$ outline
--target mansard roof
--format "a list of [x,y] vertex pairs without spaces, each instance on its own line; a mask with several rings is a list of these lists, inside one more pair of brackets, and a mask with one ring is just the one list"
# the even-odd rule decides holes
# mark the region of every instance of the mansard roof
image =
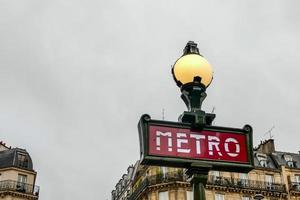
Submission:
[[257,158],[256,154],[263,154],[267,156],[268,168],[275,168],[273,167],[280,169],[281,166],[284,166],[288,168],[295,168],[300,169],[300,151],[299,153],[295,153],[278,151],[275,150],[275,146],[274,139],[267,139],[269,140],[261,141],[261,143],[257,146],[259,147],[254,148],[254,157],[255,167],[259,167],[260,165]]
[[0,168],[15,167],[27,170],[29,170],[33,171],[33,167],[32,160],[28,152],[24,149],[16,148],[12,148],[14,149],[9,149],[2,151],[0,151]]
[[255,151],[254,152],[254,164],[255,168],[265,168],[274,169],[278,169],[277,165],[274,160],[271,156],[270,154],[264,154],[266,156],[266,166],[262,166],[258,159],[258,155],[261,154],[262,154],[264,153],[262,153]]
[[122,177],[115,186],[115,188],[112,192],[113,199],[114,198],[117,196],[118,196],[122,195],[125,190],[125,188],[127,188],[133,180],[135,178],[136,174],[139,170],[140,166],[140,161],[138,160],[134,165],[130,165],[127,169],[127,173],[122,175]]
[[285,156],[287,155],[291,156],[294,168],[300,169],[300,154],[288,152],[284,152],[276,151],[277,152],[273,152],[271,155],[277,163],[279,167],[280,166],[291,167],[288,164],[287,160],[285,160]]

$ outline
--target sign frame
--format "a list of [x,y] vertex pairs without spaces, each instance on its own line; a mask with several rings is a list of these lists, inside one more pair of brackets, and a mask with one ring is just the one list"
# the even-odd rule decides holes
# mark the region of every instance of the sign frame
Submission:
[[[211,166],[211,170],[217,170],[235,172],[247,172],[251,171],[254,167],[253,146],[253,140],[252,127],[249,125],[244,125],[243,129],[206,125],[201,128],[193,127],[192,124],[188,123],[175,122],[159,120],[152,120],[148,114],[142,115],[138,124],[140,148],[141,165],[152,165],[173,167],[188,168],[195,164],[198,165],[202,165]],[[188,129],[195,131],[200,131],[205,130],[210,131],[225,132],[237,134],[242,134],[246,136],[246,148],[248,161],[247,163],[243,163],[224,161],[201,159],[184,158],[176,157],[169,157],[149,154],[149,127],[152,126],[160,126],[164,127]]]

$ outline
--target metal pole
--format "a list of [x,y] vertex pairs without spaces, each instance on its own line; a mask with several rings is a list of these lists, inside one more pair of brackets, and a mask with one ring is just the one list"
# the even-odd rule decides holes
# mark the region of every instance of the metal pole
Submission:
[[185,172],[188,177],[191,184],[192,184],[193,190],[193,194],[194,200],[206,200],[205,191],[205,186],[207,182],[209,169],[211,168],[211,166],[205,165],[194,165],[192,164]]
[[193,194],[194,200],[206,200],[205,191],[204,183],[200,181],[194,180],[192,184],[193,184]]

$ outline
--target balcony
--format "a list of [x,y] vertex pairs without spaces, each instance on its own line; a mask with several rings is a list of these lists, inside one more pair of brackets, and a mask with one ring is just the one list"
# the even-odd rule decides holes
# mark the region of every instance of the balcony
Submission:
[[290,191],[293,192],[300,193],[300,182],[291,182],[289,185]]
[[222,187],[238,189],[257,190],[270,192],[274,192],[285,193],[285,186],[284,184],[272,183],[261,181],[252,180],[244,179],[236,179],[228,177],[229,178],[225,177],[209,176],[208,179],[207,186],[212,186],[217,187],[215,186]]
[[[277,195],[281,195],[285,196],[286,190],[284,184],[275,183],[271,183],[263,181],[259,181],[246,179],[236,179],[228,177],[208,176],[208,180],[207,183],[206,188],[209,189],[213,187],[219,187],[237,190],[256,190],[268,193],[270,192]],[[160,174],[155,176],[149,176],[145,178],[131,194],[128,199],[131,200],[136,200],[148,187],[153,186],[159,184],[179,182],[184,182],[188,184],[185,174],[184,176],[181,171],[181,173],[168,173],[164,175]],[[293,188],[300,193],[300,186]]]
[[4,181],[0,181],[0,193],[5,191],[16,192],[23,193],[36,196],[39,196],[39,186],[37,186],[20,182],[15,181],[11,180],[2,180]]
[[180,172],[172,172],[164,174],[160,174],[152,176],[147,176],[136,188],[132,193],[128,199],[131,200],[135,200],[139,197],[141,193],[147,189],[147,187],[153,186],[159,184],[167,184],[177,182],[186,182],[186,179],[182,172],[182,171]]

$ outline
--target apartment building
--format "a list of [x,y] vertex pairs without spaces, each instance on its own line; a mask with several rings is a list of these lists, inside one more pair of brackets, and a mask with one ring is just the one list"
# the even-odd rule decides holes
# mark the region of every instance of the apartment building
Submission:
[[8,147],[4,142],[0,141],[0,199],[7,200],[37,200],[39,197],[39,187],[35,185],[36,177],[37,173],[33,168],[33,164],[31,158],[29,154],[25,149]]
[[[247,173],[240,173],[217,171],[210,171],[206,187],[206,196],[207,200],[250,200],[257,194],[263,195],[265,200],[283,200],[287,199],[294,200],[300,200],[300,153],[283,152],[275,150],[274,140],[270,139],[260,143],[254,150],[254,157],[255,169]],[[153,166],[142,166],[137,161],[120,180],[112,192],[112,200],[192,200],[193,196],[192,189],[184,173],[184,169]]]

